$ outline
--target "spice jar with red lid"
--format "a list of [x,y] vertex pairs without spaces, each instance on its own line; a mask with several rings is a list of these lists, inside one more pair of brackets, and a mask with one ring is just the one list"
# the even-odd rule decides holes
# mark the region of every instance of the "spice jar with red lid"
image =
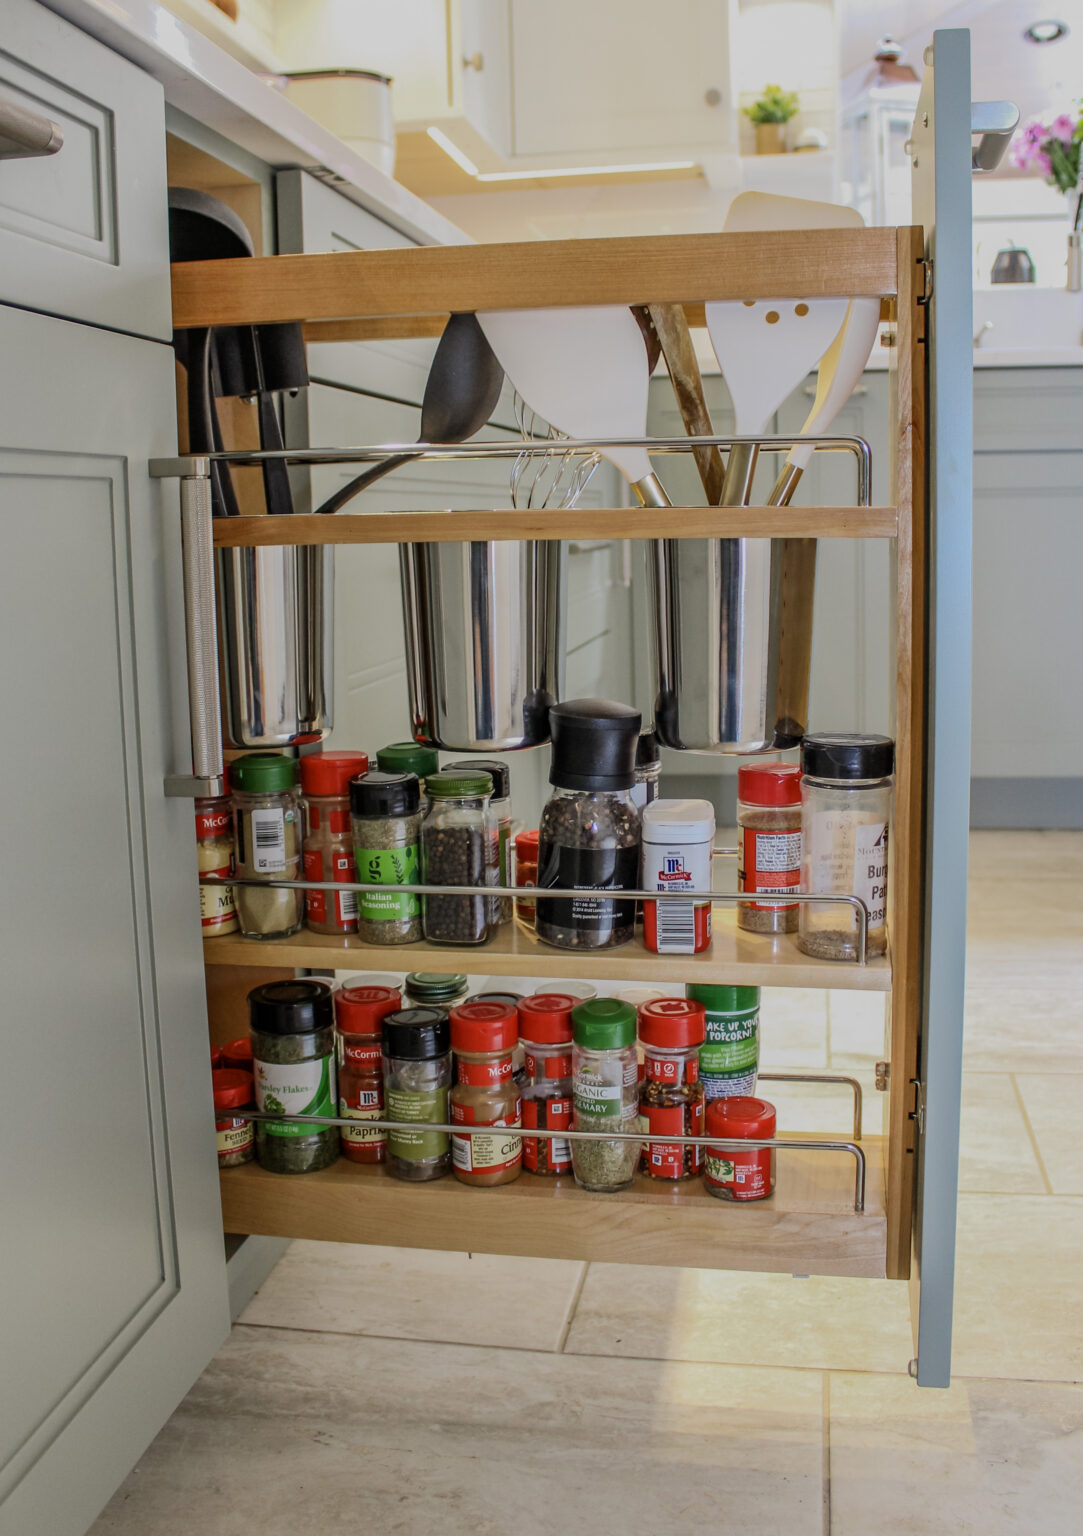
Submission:
[[212,1070],[220,1069],[223,1065],[222,1049],[212,1044],[210,1047],[211,1064]]
[[[530,888],[537,886],[539,835],[538,829],[520,831],[514,838],[515,866],[515,886]],[[515,917],[520,924],[531,932],[535,929],[536,909],[534,898],[515,898]]]
[[[232,802],[228,796],[195,799],[195,812],[198,874],[226,882],[235,872]],[[201,926],[203,936],[221,936],[238,931],[233,885],[224,883],[219,886],[200,884]]]
[[[686,998],[661,998],[644,1003],[638,1010],[638,1034],[645,1053],[644,1075],[640,1093],[640,1108],[648,1132],[685,1136],[702,1136],[704,1120],[704,1087],[699,1078],[699,1049],[705,1038],[705,1010],[703,1004]],[[696,1176],[703,1167],[703,1148],[651,1140],[644,1145],[641,1169],[653,1179],[680,1180]]]
[[[766,1198],[773,1193],[775,1184],[775,1148],[751,1148],[746,1151],[731,1147],[710,1147],[706,1148],[705,1185],[710,1193],[720,1198],[733,1201],[752,1201]],[[776,1114],[774,1106],[765,1100],[749,1097],[716,1098],[707,1105],[705,1134],[729,1140],[746,1138],[756,1140],[775,1138]]]
[[[368,756],[358,752],[311,754],[300,759],[300,773],[306,828],[302,846],[304,879],[312,881],[356,882],[349,794],[350,780],[368,772]],[[331,892],[305,891],[305,923],[311,932],[340,936],[357,932],[358,905],[356,891]]]
[[[802,851],[801,812],[801,771],[797,765],[772,762],[758,762],[738,767],[738,891],[777,896],[800,890]],[[739,902],[737,908],[737,926],[750,932],[777,933],[797,931],[799,903]]]
[[453,1007],[449,1016],[452,1051],[455,1057],[457,1078],[449,1096],[451,1124],[492,1127],[492,1135],[451,1135],[454,1176],[470,1186],[494,1186],[510,1182],[519,1177],[522,1166],[522,1141],[517,1132],[521,1125],[521,1100],[513,1075],[513,1053],[519,1038],[517,1007],[496,1001],[472,1001]]
[[252,1043],[249,1036],[245,1036],[224,1046],[221,1051],[222,1065],[225,1068],[245,1071],[253,1074],[253,1062]]
[[236,1070],[218,1069],[212,1072],[212,1082],[219,1168],[237,1166],[253,1161],[255,1153],[255,1125],[250,1119],[235,1115],[230,1111],[255,1109],[253,1079],[250,1073]]
[[[568,994],[550,993],[523,998],[518,1002],[519,1029],[524,1057],[525,1082],[522,1095],[522,1120],[524,1129],[571,1130],[573,1108],[572,1085],[573,1072],[572,1057],[573,1026],[572,1011],[582,999]],[[559,1175],[572,1170],[570,1141],[558,1138],[534,1140],[525,1136],[523,1150],[523,1165],[526,1170],[541,1175]]]
[[[385,1118],[382,1046],[382,1019],[402,1007],[401,993],[396,987],[351,983],[338,988],[334,994],[338,1072],[339,1117],[361,1122]],[[365,1129],[363,1125],[340,1129],[340,1146],[343,1156],[354,1162],[368,1164],[384,1163],[387,1153],[387,1131]]]

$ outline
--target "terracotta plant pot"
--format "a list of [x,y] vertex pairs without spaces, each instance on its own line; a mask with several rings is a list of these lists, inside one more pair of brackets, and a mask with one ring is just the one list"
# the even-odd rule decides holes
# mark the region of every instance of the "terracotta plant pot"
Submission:
[[786,153],[786,134],[785,123],[757,123],[755,129],[757,155]]

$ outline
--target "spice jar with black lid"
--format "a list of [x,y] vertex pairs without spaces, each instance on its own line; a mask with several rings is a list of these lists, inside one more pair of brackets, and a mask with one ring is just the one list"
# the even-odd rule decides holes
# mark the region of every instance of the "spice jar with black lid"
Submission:
[[[511,842],[512,824],[511,781],[508,765],[498,760],[480,759],[447,765],[448,771],[489,774],[493,785],[490,808],[496,822],[498,837],[498,885],[507,886],[511,884]],[[510,922],[512,918],[512,898],[495,896],[490,900],[490,921],[494,924]]]
[[[429,776],[426,783],[431,805],[422,827],[422,867],[424,884],[482,887],[497,883],[498,830],[490,808],[492,781],[488,774],[444,771]],[[482,894],[437,896],[429,894],[423,900],[425,938],[431,943],[456,945],[484,943],[490,935],[490,899]]]
[[389,774],[413,773],[418,779],[420,787],[420,809],[423,817],[428,811],[429,802],[425,787],[426,778],[439,770],[439,758],[436,749],[411,740],[391,744],[377,751],[376,761],[378,769]]
[[358,883],[372,889],[358,892],[357,931],[362,941],[378,944],[401,944],[419,941],[422,936],[420,896],[393,890],[394,886],[420,884],[420,785],[413,772],[393,773],[374,770],[352,779],[349,790],[353,844]]
[[448,1017],[441,1009],[419,1007],[398,1010],[383,1017],[382,1044],[387,1120],[402,1123],[403,1129],[388,1132],[388,1169],[392,1175],[406,1181],[423,1182],[441,1177],[449,1171],[451,1160],[448,1133],[423,1129],[426,1122],[439,1125],[448,1123],[452,1070]]
[[[796,764],[761,762],[741,765],[738,770],[737,803],[738,846],[738,892],[780,896],[801,889],[801,771]],[[765,933],[791,932],[797,930],[799,902],[775,905],[761,902],[739,902],[737,908],[737,927],[747,931]]]
[[[335,1117],[334,1019],[331,988],[322,981],[301,978],[267,983],[252,989],[248,998],[257,1109],[268,1114]],[[256,1152],[259,1163],[270,1171],[290,1174],[318,1171],[335,1161],[339,1154],[339,1128],[259,1121],[256,1130]]]
[[[688,999],[672,997],[648,1001],[638,1011],[638,1034],[645,1053],[645,1070],[638,1103],[651,1135],[701,1136],[704,1123],[704,1087],[699,1078],[699,1050],[705,1038],[705,1011],[703,1003]],[[643,1148],[643,1171],[655,1179],[680,1180],[695,1176],[703,1169],[703,1148],[650,1139]]]
[[489,1135],[451,1135],[453,1172],[462,1183],[478,1187],[501,1185],[517,1179],[522,1169],[522,1140],[518,1133],[522,1110],[518,1085],[514,1082],[512,1054],[518,1042],[518,1019],[515,1005],[494,1001],[471,1000],[452,1009],[449,1018],[452,1048],[455,1056],[456,1082],[448,1097],[452,1125],[492,1128]]
[[[587,699],[552,706],[549,713],[552,748],[550,783],[555,787],[543,811],[539,831],[538,887],[603,891],[635,890],[639,875],[640,814],[630,795],[635,781],[635,759],[641,721],[640,712],[618,703]],[[636,901],[587,896],[555,900],[538,897],[536,906],[537,937],[559,948],[602,949],[628,942],[634,935]]]
[[[249,881],[299,880],[301,876],[300,808],[296,788],[296,760],[278,753],[254,753],[234,760],[229,767],[235,827],[236,874]],[[266,940],[283,938],[300,931],[304,909],[304,894],[302,890],[240,885],[235,888],[234,903],[243,936]]]

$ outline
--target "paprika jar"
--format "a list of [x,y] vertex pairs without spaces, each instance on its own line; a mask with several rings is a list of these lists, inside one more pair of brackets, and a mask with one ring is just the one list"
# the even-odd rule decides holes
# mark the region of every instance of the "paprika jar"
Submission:
[[450,1146],[447,1132],[424,1130],[426,1122],[437,1125],[448,1124],[448,1097],[452,1073],[447,1014],[438,1008],[418,1007],[398,1010],[386,1015],[381,1025],[385,1095],[388,1121],[402,1122],[404,1129],[388,1132],[387,1164],[390,1173],[400,1179],[418,1182],[433,1180],[447,1174],[450,1164]]
[[[519,1030],[524,1062],[524,1075],[522,1119],[524,1129],[565,1130],[571,1128],[573,1110],[572,1087],[572,1012],[581,1000],[569,994],[551,993],[522,998],[518,1004]],[[571,1172],[571,1145],[568,1140],[524,1137],[523,1166],[527,1171],[541,1175],[559,1175]]]
[[462,1183],[482,1187],[506,1184],[518,1178],[522,1167],[522,1139],[516,1132],[521,1125],[520,1091],[513,1077],[513,1053],[519,1038],[517,1010],[514,1005],[493,1001],[472,1001],[455,1006],[449,1014],[451,1044],[455,1059],[457,1081],[449,1096],[451,1124],[493,1128],[490,1135],[451,1135],[453,1172]]
[[[644,1077],[640,1091],[640,1110],[648,1132],[685,1136],[702,1136],[704,1121],[704,1087],[699,1078],[699,1049],[705,1038],[705,1010],[703,1004],[689,999],[668,997],[645,1003],[638,1011],[639,1040],[645,1052]],[[647,1175],[656,1179],[683,1180],[699,1174],[703,1166],[703,1147],[649,1140],[644,1146],[642,1168]]]
[[[385,1118],[382,1048],[382,1020],[388,1014],[401,1008],[401,993],[397,988],[353,983],[340,987],[334,993],[340,1117],[361,1122]],[[386,1160],[387,1132],[366,1128],[362,1125],[339,1129],[341,1154],[351,1161],[368,1164],[382,1163]]]
[[[539,833],[536,828],[518,833],[514,840],[515,862],[515,886],[531,888],[537,886]],[[528,931],[534,931],[536,919],[535,899],[516,897],[515,902],[515,918]]]
[[[364,753],[317,753],[300,758],[300,773],[306,828],[302,846],[304,880],[349,883],[356,881],[349,798],[350,779],[368,772],[368,758]],[[305,891],[305,924],[310,931],[327,935],[342,936],[357,932],[358,906],[356,891],[349,890],[341,892]]]
[[[801,827],[801,773],[796,764],[763,762],[743,765],[738,768],[738,891],[777,895],[800,890],[802,842]],[[779,933],[795,931],[798,925],[798,903],[780,904],[741,902],[737,904],[737,927],[750,932]]]
[[231,1111],[255,1108],[252,1076],[247,1072],[225,1069],[212,1071],[212,1084],[215,1113],[218,1165],[222,1167],[238,1166],[252,1161],[255,1155],[255,1131],[253,1121],[236,1115]]
[[[775,1148],[753,1148],[743,1151],[738,1148],[707,1146],[705,1163],[705,1185],[708,1191],[719,1198],[734,1201],[752,1201],[766,1198],[773,1193],[775,1185]],[[708,1104],[706,1114],[706,1135],[728,1139],[773,1139],[777,1131],[775,1107],[765,1100],[749,1097],[715,1098]]]
[[[197,867],[200,876],[211,876],[226,882],[234,873],[234,852],[232,803],[228,796],[198,799],[194,802],[197,845]],[[232,884],[217,886],[200,884],[201,928],[204,936],[218,936],[236,932],[238,927]]]

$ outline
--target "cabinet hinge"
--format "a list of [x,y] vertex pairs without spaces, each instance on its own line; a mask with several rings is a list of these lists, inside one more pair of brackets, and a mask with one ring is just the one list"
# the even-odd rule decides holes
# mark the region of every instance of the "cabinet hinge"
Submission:
[[919,1136],[924,1134],[924,1086],[921,1080],[915,1078],[910,1080],[915,1090],[915,1106],[908,1118],[916,1122]]
[[923,269],[923,291],[916,300],[919,305],[928,305],[933,295],[934,277],[934,263],[929,258],[924,258],[920,264]]
[[890,1070],[890,1063],[886,1061],[877,1061],[875,1067],[874,1088],[881,1093],[889,1090]]

